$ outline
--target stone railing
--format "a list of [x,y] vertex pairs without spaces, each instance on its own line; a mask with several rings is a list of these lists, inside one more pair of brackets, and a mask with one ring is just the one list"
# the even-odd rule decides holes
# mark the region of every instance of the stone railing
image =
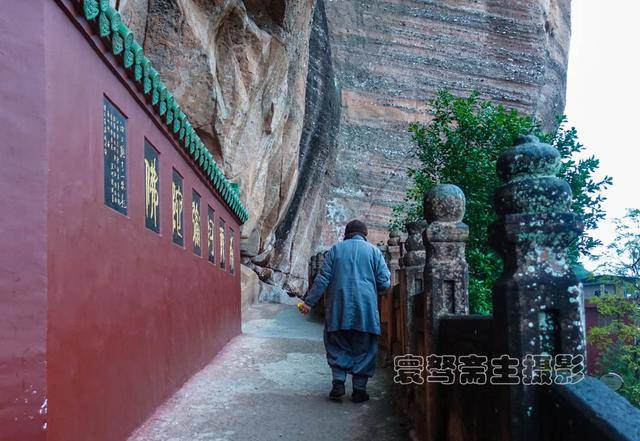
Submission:
[[[497,171],[502,183],[495,193],[496,220],[490,227],[491,244],[504,260],[504,273],[493,288],[493,317],[470,315],[468,310],[467,267],[464,256],[468,228],[462,221],[465,208],[464,193],[455,185],[438,185],[425,195],[425,222],[407,225],[409,234],[398,271],[398,282],[394,297],[397,307],[385,311],[387,322],[396,324],[391,351],[394,356],[414,355],[423,360],[421,380],[402,385],[402,404],[414,428],[415,438],[423,440],[516,440],[520,441],[563,440],[640,440],[640,411],[596,379],[584,377],[582,367],[585,360],[585,336],[581,288],[569,264],[567,248],[581,232],[581,221],[570,209],[572,195],[568,184],[556,176],[560,163],[558,151],[530,135],[519,139],[514,147],[504,152],[498,160]],[[473,355],[486,359],[485,381],[470,383],[456,370],[452,384],[445,385],[429,381],[428,375],[436,373],[428,355],[454,356],[459,369],[461,356]],[[515,360],[518,383],[511,385],[493,385],[490,380],[503,356]],[[571,358],[573,369],[561,372],[557,366],[544,363],[566,355]],[[400,363],[397,357],[393,365],[400,377]],[[424,250],[416,239],[421,231],[423,238]]]
[[381,335],[379,341],[379,355],[385,364],[391,363],[393,355],[399,351],[401,343],[399,339],[399,333],[398,329],[400,324],[401,313],[398,302],[399,284],[399,280],[404,252],[404,242],[398,233],[391,233],[386,245],[379,245],[391,274],[391,287],[378,295],[378,303],[380,312],[381,324]]
[[397,302],[398,306],[397,337],[398,344],[394,355],[401,353],[413,353],[419,345],[413,332],[414,326],[414,303],[416,296],[424,290],[424,278],[425,252],[422,240],[422,233],[426,226],[426,221],[417,221],[406,224],[408,235],[404,245],[404,253],[401,259],[401,266],[398,272]]

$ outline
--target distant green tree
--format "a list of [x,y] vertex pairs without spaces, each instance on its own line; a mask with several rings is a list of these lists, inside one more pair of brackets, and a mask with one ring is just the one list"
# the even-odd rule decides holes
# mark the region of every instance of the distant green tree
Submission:
[[603,254],[597,257],[602,263],[598,268],[598,272],[609,275],[614,276],[613,281],[622,285],[623,290],[627,293],[631,293],[637,296],[640,291],[640,209],[627,209],[626,215],[622,218],[616,219],[613,221],[615,228],[615,235],[613,240],[606,248]]
[[618,287],[617,295],[609,295],[593,299],[605,324],[591,328],[587,340],[601,352],[597,362],[598,375],[610,372],[618,373],[624,379],[624,386],[619,392],[633,404],[640,408],[640,307],[639,303],[640,283],[640,209],[628,209],[624,218],[614,219],[615,233],[613,240],[599,258],[602,262],[597,271],[607,275],[599,278]]
[[612,372],[619,374],[624,380],[624,386],[618,391],[637,407],[640,407],[640,308],[636,298],[613,295],[607,295],[600,297],[596,297],[592,299],[596,305],[600,316],[604,318],[605,325],[592,327],[588,334],[588,341],[598,349],[600,353],[597,363],[597,369],[596,376]]
[[[586,232],[593,229],[604,216],[602,208],[603,197],[601,193],[612,181],[608,176],[598,180],[593,177],[600,163],[595,157],[578,159],[576,155],[583,150],[583,145],[578,142],[575,128],[564,128],[565,118],[559,120],[559,129],[554,133],[543,133],[533,119],[514,110],[479,99],[479,95],[475,92],[466,97],[456,97],[446,91],[442,91],[429,103],[433,118],[428,124],[411,124],[410,128],[416,148],[414,153],[419,163],[418,168],[408,168],[408,175],[412,182],[403,201],[394,208],[394,215],[389,225],[390,230],[401,230],[406,222],[422,218],[422,196],[431,186],[441,183],[454,183],[464,191],[467,201],[465,221],[470,226],[470,236],[467,245],[467,258],[470,273],[469,286],[471,310],[476,313],[488,314],[491,310],[491,288],[501,272],[502,262],[488,245],[487,227],[495,219],[492,207],[493,194],[499,183],[495,170],[497,159],[501,152],[512,146],[519,135],[534,134],[543,141],[551,143],[559,150],[562,160],[560,176],[567,180],[574,194],[573,210],[583,216]],[[585,232],[572,251],[572,258],[577,261],[579,253],[587,253],[600,243]]]

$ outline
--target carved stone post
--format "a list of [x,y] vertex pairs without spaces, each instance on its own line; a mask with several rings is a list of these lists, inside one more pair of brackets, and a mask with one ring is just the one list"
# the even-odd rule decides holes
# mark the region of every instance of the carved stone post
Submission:
[[[542,355],[570,354],[585,357],[584,325],[580,285],[572,270],[566,249],[578,236],[581,230],[581,223],[578,216],[570,211],[572,192],[567,182],[555,176],[560,168],[560,155],[553,146],[540,143],[535,136],[524,136],[517,141],[515,146],[502,154],[497,163],[497,173],[503,183],[496,191],[494,201],[498,219],[490,228],[490,239],[492,246],[501,256],[504,262],[504,273],[494,287],[493,300],[496,355],[505,354],[522,361],[527,354]],[[502,397],[505,401],[502,412],[505,416],[506,439],[519,441],[540,439],[539,386],[520,384],[506,387]]]
[[422,220],[407,223],[406,226],[408,236],[404,246],[405,250],[404,254],[401,260],[401,268],[399,272],[399,300],[401,311],[401,331],[402,351],[406,354],[415,354],[417,346],[415,339],[415,335],[413,322],[414,310],[413,306],[415,296],[422,293],[424,288],[423,275],[424,275],[425,253],[424,245],[422,239],[422,234],[427,225],[426,221]]
[[395,232],[391,232],[389,236],[387,243],[387,253],[385,256],[391,275],[391,285],[392,287],[398,283],[398,270],[400,267],[400,260],[402,256],[403,252],[403,243],[399,234]]
[[[445,184],[434,187],[424,195],[424,212],[428,225],[422,235],[426,252],[426,260],[424,270],[424,338],[425,357],[431,354],[443,355],[447,348],[440,348],[438,343],[440,318],[448,314],[463,315],[468,314],[468,269],[465,257],[465,243],[469,233],[468,226],[462,222],[465,211],[465,198],[463,192],[455,185]],[[441,402],[437,385],[425,383],[426,424],[426,439],[433,440],[446,439],[443,435]]]
[[457,186],[448,184],[442,184],[434,187],[424,195],[424,211],[428,225],[423,234],[423,239],[426,252],[426,260],[424,272],[425,290],[425,311],[427,328],[431,330],[432,335],[428,336],[427,351],[437,350],[438,318],[446,314],[468,314],[468,269],[465,257],[465,243],[468,236],[468,226],[461,222],[465,212],[465,196]]
[[402,243],[399,234],[395,232],[391,232],[387,241],[386,252],[384,256],[391,275],[390,281],[391,287],[378,295],[378,300],[381,322],[381,335],[379,341],[379,354],[386,363],[391,363],[394,351],[394,343],[397,347],[397,332],[396,332],[398,320],[395,305],[397,301],[394,294],[397,290],[398,278],[402,253]]

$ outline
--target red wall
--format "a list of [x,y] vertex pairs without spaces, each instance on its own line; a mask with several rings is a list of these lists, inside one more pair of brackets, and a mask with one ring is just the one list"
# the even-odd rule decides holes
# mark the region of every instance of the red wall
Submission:
[[[206,260],[207,204],[216,210],[216,228],[221,216],[235,232],[237,249],[239,224],[154,119],[54,1],[11,2],[9,15],[3,13],[2,24],[10,23],[9,33],[34,39],[13,57],[14,68],[1,74],[11,76],[10,87],[2,87],[2,116],[13,115],[2,132],[9,142],[4,146],[0,182],[3,201],[1,238],[10,253],[1,256],[2,271],[0,377],[0,440],[44,440],[43,418],[37,413],[47,393],[47,439],[53,441],[121,441],[137,427],[156,407],[216,354],[228,340],[240,332],[239,250],[235,249],[236,275],[226,270]],[[123,216],[104,204],[102,125],[104,95],[127,116],[128,216]],[[160,151],[160,236],[145,227],[145,205],[143,155],[145,137]],[[171,175],[174,166],[184,178],[184,202],[185,248],[171,242]],[[201,194],[202,257],[195,256],[191,247],[191,189]],[[5,407],[6,402],[28,395],[29,403]],[[45,325],[47,362],[45,383],[44,359]],[[9,423],[14,413],[20,421]],[[6,45],[23,43],[11,40]]]
[[46,361],[47,254],[46,232],[47,164],[44,66],[45,56],[45,42],[43,33],[45,4],[43,0],[3,2],[0,17],[0,266],[0,441],[44,440],[46,384]]

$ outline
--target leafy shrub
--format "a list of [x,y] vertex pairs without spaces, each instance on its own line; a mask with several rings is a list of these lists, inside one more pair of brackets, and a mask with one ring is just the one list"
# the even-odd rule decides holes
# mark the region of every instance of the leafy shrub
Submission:
[[592,299],[598,309],[599,315],[603,317],[606,324],[593,327],[589,330],[588,341],[600,351],[600,355],[597,361],[598,370],[595,374],[600,375],[610,372],[620,374],[624,381],[624,385],[618,392],[624,396],[636,407],[640,407],[640,309],[636,298],[632,298],[615,295],[608,295]]
[[609,176],[599,180],[593,177],[600,163],[595,157],[577,158],[584,147],[578,141],[575,128],[565,128],[565,119],[558,120],[559,128],[555,133],[544,133],[533,119],[514,110],[480,99],[476,91],[467,97],[455,97],[447,91],[442,91],[429,103],[434,118],[426,125],[414,123],[409,128],[415,143],[415,155],[420,167],[408,169],[408,175],[412,182],[403,201],[394,208],[394,215],[390,224],[390,230],[402,230],[406,222],[422,218],[422,196],[431,186],[441,183],[454,183],[464,191],[467,201],[467,208],[464,222],[470,226],[470,235],[467,245],[467,258],[470,273],[469,288],[471,312],[486,314],[491,312],[491,288],[501,271],[502,261],[489,247],[487,229],[495,217],[492,206],[493,192],[500,185],[496,173],[496,161],[501,152],[513,146],[516,139],[523,134],[533,134],[557,147],[562,159],[562,166],[559,174],[570,183],[574,196],[572,209],[583,216],[586,230],[572,251],[572,258],[577,261],[579,253],[587,253],[600,243],[588,234],[605,215],[601,205],[604,199],[601,193],[611,182]]

